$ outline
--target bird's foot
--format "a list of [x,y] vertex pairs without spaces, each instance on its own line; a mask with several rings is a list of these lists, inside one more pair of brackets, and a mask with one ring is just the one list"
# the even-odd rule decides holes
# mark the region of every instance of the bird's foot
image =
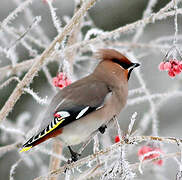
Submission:
[[[68,159],[67,163],[68,165],[72,163],[77,161],[79,156],[80,156],[82,155],[78,153],[73,151],[69,145],[68,147],[71,154],[71,159]],[[64,173],[68,172],[66,171],[69,170],[69,166],[67,166],[64,171]]]
[[76,152],[73,152],[71,155],[71,160],[72,162],[76,162],[77,161],[79,156],[80,156],[82,155]]
[[77,161],[79,156],[80,156],[82,155],[78,153],[73,151],[69,145],[68,147],[71,154],[71,160],[68,160],[68,164],[73,163],[71,162],[76,162]]
[[100,133],[104,134],[107,127],[106,125],[103,125],[97,129],[100,131]]

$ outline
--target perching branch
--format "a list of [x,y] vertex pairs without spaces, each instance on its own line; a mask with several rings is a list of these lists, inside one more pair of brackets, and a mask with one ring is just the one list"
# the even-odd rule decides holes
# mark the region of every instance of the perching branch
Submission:
[[[138,136],[132,137],[131,135],[128,139],[122,140],[118,143],[114,144],[111,146],[103,150],[101,150],[93,154],[79,160],[70,164],[66,164],[61,167],[58,169],[49,173],[45,176],[41,176],[34,179],[35,180],[42,180],[48,177],[56,176],[59,174],[64,173],[66,169],[72,169],[81,166],[86,163],[89,162],[93,161],[97,159],[97,157],[106,156],[110,154],[108,153],[115,151],[123,145],[126,144],[134,145],[132,144],[140,143],[144,141],[148,142],[153,141],[167,143],[174,144],[178,145],[180,141],[181,143],[182,141],[182,139],[180,139],[172,137],[165,137],[147,136]],[[180,155],[180,151],[179,153],[171,153],[166,155],[166,157],[173,157],[177,155]],[[131,165],[129,165],[133,168],[138,168],[139,164],[138,162],[137,164]],[[154,159],[146,161],[146,163],[149,162],[156,160],[157,159]],[[143,163],[145,163],[144,161]],[[165,155],[164,156],[165,158]]]

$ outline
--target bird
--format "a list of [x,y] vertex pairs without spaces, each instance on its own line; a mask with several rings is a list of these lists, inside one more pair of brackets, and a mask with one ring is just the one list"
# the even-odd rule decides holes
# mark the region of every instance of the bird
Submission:
[[79,144],[87,140],[93,132],[97,130],[103,134],[107,126],[106,122],[107,122],[120,114],[127,101],[128,91],[128,83],[132,70],[141,64],[131,62],[128,58],[118,51],[113,49],[99,49],[96,53],[95,57],[100,60],[94,71],[89,75],[61,89],[52,99],[43,117],[43,119],[38,130],[28,141],[24,143],[20,152],[27,151],[33,147],[53,137],[58,137],[63,144],[67,146],[70,152],[72,161],[76,161],[80,155],[72,150],[71,146]]

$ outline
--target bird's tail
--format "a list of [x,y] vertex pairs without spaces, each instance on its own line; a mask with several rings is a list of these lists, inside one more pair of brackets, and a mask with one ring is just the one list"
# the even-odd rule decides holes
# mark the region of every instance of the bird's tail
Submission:
[[20,152],[24,152],[27,151],[33,147],[39,144],[49,138],[46,138],[48,137],[41,135],[43,136],[41,136],[40,132],[38,135],[31,137],[28,141],[24,143],[22,149],[21,148]]
[[33,147],[33,142],[34,136],[32,137],[25,143],[23,145],[22,150],[21,148],[20,152],[24,152],[27,151]]
[[59,129],[59,125],[65,120],[62,118],[63,117],[59,118],[58,122],[57,122],[54,124],[52,123],[46,127],[46,128],[36,135],[32,137],[25,143],[23,145],[22,150],[21,148],[20,152],[24,152],[27,151],[33,147],[45,141],[50,138],[55,137],[62,133],[62,129],[60,127]]
[[[57,136],[62,133],[62,129],[58,128],[56,130],[55,128],[53,132],[52,130],[50,134],[50,132],[46,134],[41,136],[39,134],[35,136],[34,136],[31,138],[24,144],[23,145],[22,150],[21,148],[20,152],[24,152],[27,151],[33,147],[49,139]],[[38,136],[39,135],[39,136],[41,137],[38,137]]]

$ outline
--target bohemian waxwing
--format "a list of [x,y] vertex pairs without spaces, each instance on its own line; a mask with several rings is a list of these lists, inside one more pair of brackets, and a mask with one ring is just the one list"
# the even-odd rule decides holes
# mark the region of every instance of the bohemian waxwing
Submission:
[[58,136],[65,145],[67,145],[70,151],[73,161],[77,161],[77,153],[73,152],[70,146],[78,144],[85,141],[94,131],[98,130],[102,133],[104,133],[106,127],[105,123],[112,119],[115,116],[119,115],[119,114],[126,103],[128,94],[128,82],[131,73],[134,68],[140,65],[137,63],[133,63],[127,58],[123,55],[117,51],[112,49],[100,49],[97,54],[97,57],[101,60],[92,74],[79,80],[64,88],[59,91],[53,98],[44,116],[43,120],[37,133],[26,142],[20,152],[26,151],[50,138]]

